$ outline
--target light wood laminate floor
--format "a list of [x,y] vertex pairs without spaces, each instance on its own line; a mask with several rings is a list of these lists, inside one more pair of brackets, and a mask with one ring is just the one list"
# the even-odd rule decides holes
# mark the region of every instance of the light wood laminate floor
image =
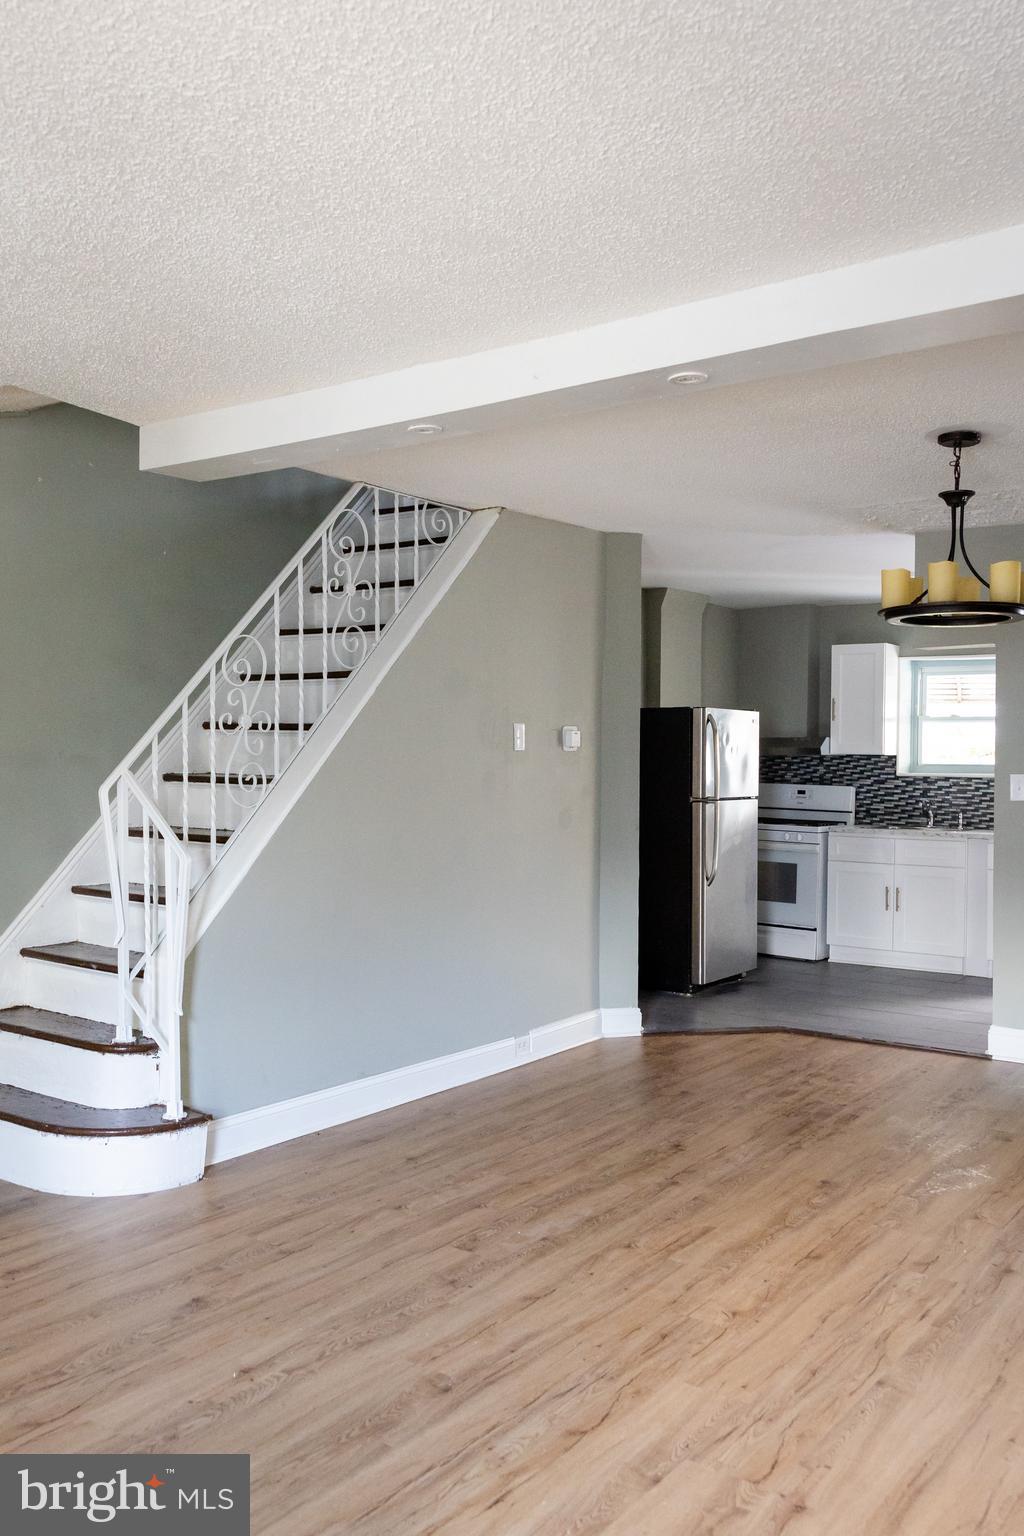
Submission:
[[250,1451],[255,1532],[473,1536],[742,1536],[1010,1536],[1024,1530],[1024,1066],[773,1033],[767,1035],[606,1040],[462,1089],[213,1169],[202,1185],[164,1195],[93,1202],[35,1195],[0,1184],[3,1347],[0,1353],[0,1450]]

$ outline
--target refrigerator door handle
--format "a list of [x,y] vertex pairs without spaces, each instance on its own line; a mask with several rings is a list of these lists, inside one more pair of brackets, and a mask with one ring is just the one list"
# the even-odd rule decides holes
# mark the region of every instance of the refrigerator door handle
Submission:
[[714,813],[714,819],[711,856],[711,869],[707,869],[707,846],[705,842],[705,881],[709,887],[713,884],[719,868],[720,852],[720,803],[717,799],[713,801]]
[[[720,734],[718,722],[713,713],[709,711],[705,723],[705,749],[707,744],[707,732],[711,731],[712,741],[712,755],[714,779],[712,786],[704,786],[707,792],[707,798],[718,800],[721,782],[721,755]],[[708,758],[705,751],[705,763]]]

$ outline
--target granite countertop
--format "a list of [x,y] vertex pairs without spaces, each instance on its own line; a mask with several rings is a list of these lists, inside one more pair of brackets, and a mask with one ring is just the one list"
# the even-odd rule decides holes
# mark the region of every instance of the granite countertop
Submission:
[[994,835],[992,830],[978,830],[949,828],[936,826],[932,828],[917,827],[855,825],[830,828],[830,836],[891,836],[925,838],[959,838],[991,841]]

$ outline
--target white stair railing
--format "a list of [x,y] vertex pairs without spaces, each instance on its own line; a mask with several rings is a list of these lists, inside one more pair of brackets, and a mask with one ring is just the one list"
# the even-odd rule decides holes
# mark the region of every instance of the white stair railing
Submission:
[[[114,913],[118,962],[117,1040],[130,1041],[137,1027],[161,1046],[161,1090],[168,1119],[181,1119],[180,1029],[190,898],[269,794],[418,585],[470,517],[469,511],[362,484],[354,485],[104,783],[99,793]],[[130,943],[134,925],[138,948]]]

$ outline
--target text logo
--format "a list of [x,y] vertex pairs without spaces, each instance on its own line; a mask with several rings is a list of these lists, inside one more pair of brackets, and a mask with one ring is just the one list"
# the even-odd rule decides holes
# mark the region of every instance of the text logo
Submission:
[[0,1530],[15,1536],[27,1531],[39,1536],[112,1527],[122,1536],[151,1531],[157,1536],[179,1532],[209,1532],[211,1536],[249,1536],[250,1457],[235,1454],[138,1456],[11,1454],[0,1456]]

